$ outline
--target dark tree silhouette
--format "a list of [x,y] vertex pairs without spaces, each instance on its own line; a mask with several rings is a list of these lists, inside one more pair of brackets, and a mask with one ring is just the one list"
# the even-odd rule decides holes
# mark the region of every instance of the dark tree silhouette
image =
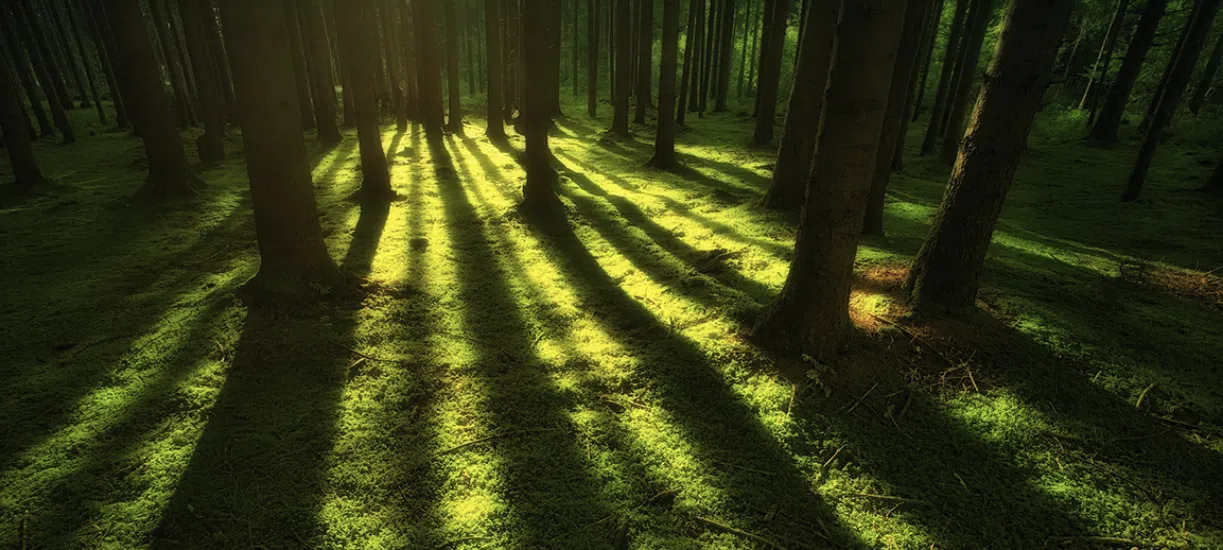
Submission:
[[[599,24],[598,15],[600,10],[598,0],[588,0],[587,19],[587,47],[588,59],[587,82],[587,108],[588,116],[594,119],[597,115],[599,55]],[[575,69],[575,80],[577,78]]]
[[766,5],[772,8],[766,11],[765,36],[760,53],[759,70],[758,109],[752,144],[765,145],[772,143],[773,139],[777,97],[780,84],[781,67],[785,43],[786,22],[791,0],[767,0]]
[[1091,131],[1091,138],[1104,142],[1116,142],[1119,138],[1119,131],[1133,87],[1139,76],[1148,51],[1151,46],[1169,0],[1147,0],[1140,19],[1132,36],[1121,65],[1114,80],[1109,87],[1102,106]]
[[[67,116],[66,109],[72,109],[72,104],[64,88],[64,83],[53,61],[50,48],[40,28],[30,16],[29,4],[28,0],[20,0],[11,4],[12,17],[0,17],[6,21],[5,25],[16,27],[17,33],[9,33],[18,37],[30,61],[46,95],[56,129],[61,133],[63,143],[75,143],[75,135]],[[15,48],[19,47],[16,41],[11,41]]]
[[730,67],[732,58],[736,4],[733,0],[725,0],[721,24],[721,30],[720,45],[718,51],[718,68],[716,80],[714,112],[724,112],[728,110],[727,102],[730,83],[731,71]]
[[310,81],[308,75],[304,41],[295,0],[282,0],[284,24],[287,29],[294,77],[294,82],[302,119],[302,125],[304,129],[312,129],[315,125]]
[[485,135],[491,139],[500,141],[506,139],[502,116],[504,102],[503,91],[504,78],[503,74],[504,66],[502,59],[502,50],[500,26],[501,22],[501,4],[503,0],[485,0],[485,21],[486,43],[488,61],[487,66],[487,104],[487,129]]
[[325,144],[332,145],[339,143],[342,139],[336,120],[337,110],[334,79],[332,69],[332,52],[324,13],[319,0],[301,0],[299,4],[303,29],[303,38],[313,70],[310,75],[315,121],[319,139]]
[[106,110],[102,104],[96,75],[94,71],[94,67],[90,60],[81,29],[80,15],[69,4],[66,8],[70,22],[69,26],[75,43],[80,54],[80,60],[83,67],[90,97],[99,117],[99,122],[103,125],[107,124]]
[[319,221],[303,134],[288,33],[285,27],[283,10],[278,2],[254,2],[247,0],[221,0],[222,15],[230,48],[235,90],[243,122],[243,139],[255,213],[255,222],[261,262],[258,273],[248,285],[253,291],[279,299],[304,299],[318,296],[317,286],[334,287],[343,284],[343,277],[327,252]]
[[[49,118],[40,99],[39,83],[33,75],[29,58],[23,46],[17,37],[10,19],[5,12],[5,8],[0,5],[0,31],[12,61],[13,76],[19,83],[30,103],[39,127],[38,138],[49,138],[55,135],[54,125]],[[50,102],[55,102],[54,91],[46,90]]]
[[943,140],[941,159],[945,164],[952,164],[957,156],[964,128],[964,121],[970,102],[985,34],[993,11],[993,0],[974,0],[967,19],[969,27],[965,36],[954,79],[955,84],[951,89],[943,131]]
[[462,133],[463,124],[462,119],[461,79],[459,57],[459,23],[454,0],[445,0],[446,52],[449,106],[449,116],[446,127],[448,131],[455,133]]
[[209,15],[205,4],[198,0],[180,0],[180,4],[192,69],[196,76],[197,87],[200,97],[200,105],[205,132],[196,141],[198,153],[202,162],[206,164],[214,164],[224,160],[224,115],[225,110],[224,97],[218,77],[218,67],[208,47],[207,38],[207,28],[202,19]]
[[930,233],[915,259],[905,284],[913,309],[920,314],[960,313],[973,308],[986,253],[1034,118],[1041,105],[1043,94],[1049,83],[1058,47],[1068,23],[1073,3],[1062,0],[1031,0],[1009,3],[998,44],[976,104],[973,115],[944,197]]
[[943,124],[951,93],[955,69],[955,60],[959,57],[961,49],[960,44],[966,29],[967,14],[971,0],[956,0],[956,9],[954,13],[943,55],[938,85],[936,91],[929,122],[920,149],[920,155],[929,155],[936,152],[939,138],[942,134]]
[[615,69],[613,122],[609,133],[625,137],[630,135],[628,111],[631,81],[632,64],[630,56],[631,38],[631,29],[629,24],[630,12],[629,0],[614,0],[616,4],[615,29],[615,50],[616,58]]
[[32,148],[27,120],[23,114],[15,75],[6,54],[0,50],[0,132],[3,136],[3,145],[7,152],[16,183],[20,185],[39,185],[46,181],[40,170]]
[[854,261],[876,157],[876,153],[907,3],[903,0],[847,0],[843,4],[817,148],[817,153],[806,203],[801,214],[794,255],[787,280],[776,302],[768,309],[754,331],[754,338],[763,345],[790,353],[802,353],[824,361],[838,354],[847,342],[852,326],[848,313]]
[[374,201],[388,200],[394,196],[390,183],[389,170],[381,140],[377,99],[376,73],[380,72],[380,54],[365,25],[370,19],[370,0],[349,0],[343,8],[337,10],[343,62],[347,68],[353,88],[351,93],[358,134],[363,179],[360,192],[363,200]]
[[1129,0],[1117,0],[1113,15],[1101,46],[1096,60],[1092,67],[1088,82],[1079,104],[1079,110],[1090,110],[1093,116],[1097,107],[1099,92],[1107,76],[1112,56],[1119,38],[1127,11]]
[[418,77],[417,82],[420,99],[421,116],[428,136],[432,139],[441,139],[445,115],[442,95],[441,70],[435,36],[437,18],[435,0],[416,0],[413,4],[415,8],[413,15],[413,28],[416,38],[418,55],[417,60]]
[[523,59],[525,78],[523,121],[526,143],[525,163],[526,173],[521,210],[531,216],[541,218],[554,218],[562,212],[562,205],[555,191],[556,173],[551,164],[552,160],[548,134],[552,124],[553,106],[551,102],[552,91],[547,88],[553,81],[551,74],[555,61],[548,51],[560,29],[556,25],[559,21],[550,2],[545,0],[531,0],[522,4],[523,46]]
[[659,85],[659,109],[654,157],[648,162],[651,166],[661,169],[671,169],[678,165],[675,149],[675,130],[678,59],[679,14],[680,10],[679,0],[663,0],[663,10],[662,52]]
[[116,114],[116,124],[118,128],[130,128],[131,125],[115,73],[114,64],[118,54],[113,35],[105,19],[102,6],[100,0],[81,0],[88,10],[86,17],[93,42],[101,60],[104,74]]
[[652,99],[652,90],[654,27],[654,0],[639,0],[640,4],[639,23],[638,29],[636,90],[635,95],[637,99],[633,123],[646,124],[647,110],[651,107]]
[[1189,110],[1196,115],[1200,110],[1205,101],[1208,91],[1210,90],[1221,61],[1223,61],[1223,33],[1220,33],[1214,45],[1206,66],[1203,70],[1188,105]]

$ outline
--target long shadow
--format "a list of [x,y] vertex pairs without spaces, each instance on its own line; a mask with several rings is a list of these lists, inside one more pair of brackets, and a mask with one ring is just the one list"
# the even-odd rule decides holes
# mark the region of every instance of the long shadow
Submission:
[[606,504],[599,497],[598,487],[574,445],[574,428],[566,413],[574,407],[573,400],[555,389],[541,360],[533,353],[534,341],[501,268],[489,262],[497,256],[482,221],[460,185],[448,152],[439,141],[431,146],[432,160],[438,171],[438,183],[453,248],[459,298],[462,303],[462,327],[479,355],[474,366],[481,380],[488,407],[486,424],[489,432],[500,437],[493,445],[505,463],[502,473],[506,479],[505,496],[512,505],[511,525],[500,526],[502,534],[522,538],[512,545],[528,548],[567,548],[576,526],[587,525],[607,515]]
[[[759,418],[731,392],[721,374],[701,350],[691,342],[667,329],[650,311],[629,296],[609,276],[567,225],[554,224],[537,227],[559,271],[582,299],[605,323],[605,328],[636,357],[669,358],[636,370],[632,375],[633,384],[649,393],[650,400],[669,414],[702,460],[711,462],[719,475],[714,481],[726,495],[725,510],[738,516],[731,523],[759,534],[785,541],[805,540],[816,546],[858,544],[853,535],[840,524],[834,509],[808,491],[810,481],[760,423]],[[785,509],[794,521],[768,521],[764,518],[774,509]],[[736,468],[713,460],[720,456],[731,456],[740,463]],[[825,538],[833,542],[820,542],[816,538]]]

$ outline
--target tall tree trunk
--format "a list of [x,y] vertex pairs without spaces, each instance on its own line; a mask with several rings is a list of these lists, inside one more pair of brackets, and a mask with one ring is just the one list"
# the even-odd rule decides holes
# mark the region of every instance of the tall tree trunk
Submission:
[[[49,138],[55,136],[55,129],[42,104],[39,93],[39,83],[31,71],[31,63],[26,50],[17,37],[12,20],[6,12],[4,7],[0,5],[0,29],[12,60],[13,77],[19,82],[26,96],[30,101],[31,107],[39,126],[39,138]],[[44,86],[43,90],[46,94],[49,104],[56,102],[55,92]]]
[[789,100],[786,120],[770,187],[763,200],[763,206],[773,210],[797,212],[802,208],[811,173],[821,115],[823,108],[837,31],[838,10],[843,0],[814,0],[802,24],[809,27],[801,45]]
[[[102,12],[102,7],[99,0],[82,0],[88,11],[86,17],[91,35],[102,64],[102,68],[116,114],[116,123],[118,128],[122,129],[131,127],[127,112],[115,74],[114,63],[118,55],[113,36]],[[41,112],[41,104],[35,109]]]
[[452,133],[462,133],[463,127],[462,119],[461,80],[459,58],[459,23],[457,15],[457,9],[453,0],[445,0],[446,51],[449,106],[449,116],[447,128]]
[[277,2],[255,2],[247,0],[221,0],[225,29],[231,44],[231,63],[243,124],[243,139],[255,213],[256,234],[260,253],[260,269],[249,285],[255,292],[278,299],[311,299],[318,295],[317,286],[336,287],[343,284],[343,277],[328,253],[321,230],[303,134],[302,117],[298,107],[290,39],[284,25],[284,11]]
[[1220,33],[1214,45],[1207,64],[1202,72],[1200,79],[1188,104],[1189,110],[1196,116],[1204,103],[1208,92],[1210,89],[1221,61],[1223,61],[1223,33]]
[[306,58],[302,33],[298,18],[298,12],[295,0],[283,0],[283,17],[287,31],[295,88],[298,100],[302,127],[307,130],[314,128],[315,124],[308,72],[306,65]]
[[697,107],[697,112],[703,116],[707,109],[712,74],[715,68],[716,56],[716,43],[719,36],[719,29],[718,20],[722,10],[718,0],[709,0],[709,11],[706,26],[703,31],[704,46],[702,50],[702,60],[699,87],[699,95]]
[[653,167],[661,169],[672,169],[678,165],[675,149],[675,132],[678,59],[678,45],[680,4],[679,0],[663,0],[663,23],[659,86],[659,111],[654,156],[649,163]]
[[[3,136],[4,147],[7,152],[16,184],[25,186],[45,184],[46,180],[40,170],[33,151],[30,138],[30,129],[22,112],[22,107],[15,75],[6,56],[0,50],[0,132]],[[32,101],[38,101],[36,97]]]
[[587,74],[587,110],[589,118],[595,118],[597,114],[598,88],[599,56],[599,28],[598,15],[600,10],[598,0],[588,0],[587,7],[587,19],[588,23],[587,32],[588,67]]
[[705,58],[705,52],[702,46],[705,36],[705,14],[706,0],[695,0],[694,30],[689,37],[693,44],[692,71],[692,80],[691,89],[684,92],[688,97],[688,112],[698,112],[700,108],[700,85],[703,72],[703,66]]
[[961,56],[962,63],[948,107],[946,124],[943,130],[943,147],[940,159],[946,164],[952,164],[957,156],[964,128],[964,121],[975,83],[975,78],[985,34],[993,12],[993,0],[976,0],[974,10],[970,10],[969,19],[971,26],[965,38],[964,49]]
[[30,0],[15,0],[23,5],[26,20],[31,27],[31,32],[35,42],[27,47],[38,49],[49,71],[60,79],[57,88],[57,93],[63,103],[64,110],[73,110],[76,106],[72,103],[67,84],[72,73],[66,68],[70,59],[64,59],[63,48],[56,48],[59,44],[53,28],[44,23],[38,13],[38,7]]
[[890,168],[902,139],[901,133],[905,126],[910,87],[921,51],[922,31],[932,0],[910,0],[906,14],[904,26],[890,87],[869,198],[864,218],[863,234],[880,236],[884,234],[884,209],[891,172]]
[[1173,63],[1166,87],[1153,114],[1150,125],[1146,129],[1135,165],[1130,174],[1127,186],[1122,196],[1123,202],[1132,202],[1139,198],[1162,134],[1172,119],[1191,77],[1219,7],[1220,0],[1200,0],[1196,5],[1189,25],[1189,29]]
[[925,89],[930,60],[934,46],[933,40],[937,34],[937,23],[941,15],[944,0],[932,0],[933,4],[929,7],[921,28],[916,63],[909,81],[909,87],[906,92],[904,114],[897,135],[897,141],[894,146],[890,166],[890,171],[901,171],[910,123],[918,118]]
[[444,108],[442,96],[441,75],[437,43],[435,36],[436,24],[436,11],[435,0],[414,0],[414,27],[417,40],[418,62],[417,66],[420,73],[417,80],[418,87],[421,98],[422,117],[426,132],[430,139],[441,139],[444,123]]
[[723,12],[721,47],[719,53],[719,70],[717,74],[717,85],[715,91],[715,112],[724,112],[728,110],[727,97],[729,92],[734,32],[735,6],[733,0],[726,0]]
[[698,17],[698,3],[702,0],[690,0],[689,4],[681,79],[678,90],[676,124],[681,127],[685,125],[686,115],[688,104],[689,91],[692,79],[695,42],[696,21]]
[[[753,14],[752,19],[748,22],[751,34],[751,41],[750,52],[748,53],[746,62],[749,63],[747,88],[746,93],[749,97],[756,97],[755,87],[757,86],[757,50],[760,34],[758,30],[760,26],[757,22],[756,14]],[[767,11],[762,5],[761,18]],[[769,0],[764,0],[766,5]],[[755,108],[752,115],[755,116]]]
[[140,194],[156,199],[177,195],[191,194],[200,182],[190,170],[182,141],[174,124],[174,111],[165,89],[151,38],[138,0],[105,0],[105,11],[109,25],[114,31],[118,49],[116,71],[123,97],[128,99],[133,121],[143,141],[150,173]]
[[1109,87],[1099,114],[1092,128],[1091,138],[1103,142],[1116,142],[1119,138],[1119,129],[1134,85],[1140,73],[1147,53],[1153,41],[1160,22],[1167,6],[1168,0],[1147,0],[1140,19],[1131,39],[1121,66],[1113,82]]
[[396,9],[391,0],[378,0],[379,22],[383,30],[386,69],[391,95],[392,106],[397,125],[397,132],[406,132],[408,128],[408,122],[404,89],[405,87],[402,73],[403,61],[399,44],[401,38],[398,34],[396,20]]
[[1152,95],[1138,129],[1143,134],[1150,125],[1161,100],[1169,84],[1177,59],[1192,27],[1192,15],[1182,27],[1175,45],[1171,52],[1159,82]]
[[749,36],[753,31],[754,14],[755,0],[748,0],[743,21],[743,27],[742,42],[740,50],[741,60],[739,64],[739,71],[737,83],[737,99],[742,100],[745,94],[745,85],[746,69],[748,65],[748,47]]
[[1103,85],[1107,75],[1112,55],[1120,35],[1128,6],[1128,0],[1117,0],[1117,4],[1096,60],[1092,67],[1089,80],[1079,104],[1079,110],[1089,110],[1094,112],[1098,97],[1098,91]]
[[337,109],[334,79],[332,69],[332,52],[328,35],[325,17],[320,0],[301,0],[299,6],[301,10],[304,43],[315,70],[310,75],[316,127],[320,141],[327,145],[339,144],[342,138],[336,122]]
[[956,0],[956,9],[954,13],[943,55],[939,81],[931,111],[929,123],[925,132],[919,154],[925,156],[936,152],[939,137],[943,135],[943,121],[947,110],[955,71],[955,61],[960,55],[962,41],[967,29],[967,13],[972,0]]
[[1010,3],[996,50],[976,104],[970,126],[933,226],[914,262],[905,284],[912,305],[918,313],[930,314],[963,312],[973,307],[986,252],[1021,155],[1033,120],[1042,103],[1042,97],[1049,83],[1059,43],[1065,32],[1074,3],[1061,0],[1030,0]]
[[915,84],[915,97],[912,103],[910,122],[916,122],[920,117],[924,102],[934,49],[937,41],[945,0],[935,0],[934,7],[929,14],[924,36],[923,48],[918,69],[919,76]]
[[372,7],[369,0],[348,0],[344,8],[337,11],[337,15],[342,45],[343,64],[347,67],[352,87],[353,108],[357,126],[363,179],[360,192],[363,200],[379,202],[391,199],[394,195],[390,185],[389,170],[381,140],[377,99],[377,81],[376,74],[379,70],[380,51],[365,23],[370,20]]
[[165,67],[168,72],[178,114],[178,120],[181,127],[193,126],[198,125],[199,121],[195,115],[194,105],[195,101],[191,94],[185,71],[176,47],[176,40],[169,27],[168,16],[164,8],[163,0],[151,0],[149,4],[155,33],[156,42],[160,45]]
[[519,106],[522,96],[521,92],[522,48],[521,19],[519,15],[518,0],[506,0],[505,31],[505,54],[506,58],[505,69],[506,84],[504,90],[506,105],[504,116],[507,121],[513,120],[515,111]]
[[[829,78],[824,113],[819,132],[817,154],[806,203],[800,217],[794,257],[782,292],[757,326],[753,335],[762,345],[790,353],[802,353],[823,362],[839,354],[848,341],[852,327],[848,312],[856,252],[873,169],[907,2],[903,0],[845,0],[836,38],[835,57]],[[783,41],[775,39],[770,46],[780,46]]]
[[392,1],[400,15],[400,24],[398,36],[401,53],[403,60],[405,113],[410,120],[421,120],[421,98],[418,80],[419,74],[416,47],[416,39],[413,21],[412,9],[405,3],[396,0]]
[[475,71],[475,61],[478,56],[473,48],[471,34],[472,34],[471,21],[475,18],[473,10],[471,8],[471,0],[463,0],[463,36],[464,50],[466,59],[468,84],[469,95],[477,95],[476,86],[477,79]]
[[579,46],[580,42],[579,22],[579,7],[582,0],[572,0],[572,65],[572,78],[573,96],[578,96],[580,92],[579,67],[580,50]]
[[776,106],[781,69],[782,56],[785,43],[786,21],[791,0],[771,0],[773,9],[770,15],[772,22],[768,32],[772,35],[765,43],[761,51],[760,64],[759,107],[752,141],[753,145],[767,145],[773,141]]
[[28,0],[22,0],[11,5],[15,18],[1,17],[17,28],[21,41],[47,97],[55,127],[61,133],[63,143],[75,143],[75,136],[65,110],[72,107],[71,101],[67,99],[67,93],[62,91],[64,84],[56,68],[49,64],[51,53],[48,45],[40,30],[29,16]]
[[522,4],[523,43],[523,59],[525,72],[525,90],[523,117],[526,142],[526,179],[523,190],[522,211],[535,217],[554,217],[560,214],[563,207],[554,189],[556,174],[551,165],[552,158],[548,134],[552,124],[552,91],[547,88],[556,82],[551,74],[554,70],[554,59],[548,50],[559,35],[559,18],[555,16],[555,6],[549,0],[530,0]]
[[654,14],[654,0],[640,0],[641,6],[639,32],[636,91],[637,100],[634,119],[634,123],[645,124],[648,110],[652,103],[653,46]]
[[502,94],[503,78],[503,69],[501,35],[499,27],[501,22],[501,4],[503,0],[485,0],[485,16],[487,55],[488,100],[487,125],[486,136],[493,140],[501,141],[506,139],[502,118],[502,114],[504,107],[504,99]]
[[556,31],[548,35],[549,43],[547,51],[549,55],[548,73],[549,81],[548,85],[549,99],[553,116],[563,117],[560,98],[561,94],[561,79],[563,60],[562,51],[563,18],[562,7],[562,0],[547,0],[551,5],[551,9],[548,13],[553,19],[552,26]]
[[106,113],[101,101],[101,96],[98,88],[98,84],[93,65],[90,61],[81,30],[80,18],[70,4],[66,9],[70,19],[68,27],[71,31],[75,43],[80,53],[80,60],[84,70],[89,96],[98,114],[100,124],[107,125]]
[[237,102],[234,92],[232,78],[228,60],[228,54],[218,20],[214,0],[202,0],[203,4],[201,7],[204,13],[204,22],[208,30],[207,34],[209,45],[209,50],[216,65],[218,78],[226,101],[226,111],[230,122],[239,122]]
[[[78,58],[72,48],[68,30],[54,2],[49,2],[42,6],[50,22],[45,26],[53,41],[58,47],[56,53],[60,54],[61,66],[68,67],[65,74],[71,77],[78,94],[80,108],[87,108],[91,106],[87,94],[87,83],[82,71],[81,66],[77,64]],[[82,48],[79,60],[82,64],[87,63],[85,52]]]
[[199,157],[204,164],[216,164],[224,159],[224,119],[225,109],[224,96],[217,76],[218,70],[207,44],[207,29],[203,19],[206,15],[205,4],[198,0],[180,0],[180,6],[190,54],[188,57],[193,65],[193,70],[197,76],[197,85],[200,95],[200,105],[205,132],[196,141]]
[[609,132],[613,134],[626,137],[630,135],[628,112],[631,78],[632,63],[630,57],[630,44],[632,39],[629,22],[630,14],[629,0],[614,0],[617,8],[615,26],[616,37],[615,100],[612,126]]

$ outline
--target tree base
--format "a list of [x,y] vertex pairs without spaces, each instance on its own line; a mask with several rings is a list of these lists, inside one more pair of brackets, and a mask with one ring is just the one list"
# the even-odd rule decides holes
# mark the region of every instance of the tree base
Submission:
[[331,299],[347,299],[361,295],[361,290],[356,278],[347,276],[334,265],[329,265],[307,276],[297,276],[285,274],[274,274],[262,269],[238,290],[238,296],[252,305],[283,305],[308,303]]
[[136,198],[157,202],[180,198],[192,197],[198,194],[199,190],[205,186],[204,182],[194,175],[190,174],[174,177],[156,177],[150,174],[145,183],[136,193]]
[[646,162],[644,166],[658,170],[671,171],[679,169],[681,166],[673,153],[670,157],[661,157],[656,154],[656,155]]

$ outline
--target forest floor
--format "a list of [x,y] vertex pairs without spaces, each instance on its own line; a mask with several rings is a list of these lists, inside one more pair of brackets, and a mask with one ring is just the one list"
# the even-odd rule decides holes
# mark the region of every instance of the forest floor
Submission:
[[794,221],[754,206],[765,190],[773,152],[746,148],[751,120],[737,113],[691,119],[679,145],[687,168],[673,174],[642,168],[652,149],[648,127],[633,140],[600,140],[611,107],[602,104],[603,118],[562,120],[553,139],[571,229],[535,229],[518,216],[520,137],[500,148],[482,137],[482,120],[431,148],[418,128],[384,133],[399,202],[366,209],[348,199],[360,184],[355,136],[329,152],[311,145],[326,240],[337,262],[366,281],[360,298],[330,297],[296,310],[248,306],[237,291],[258,267],[250,203],[241,155],[202,173],[208,185],[194,200],[151,206],[132,199],[144,176],[139,140],[93,128],[75,146],[37,145],[53,186],[35,194],[0,187],[0,293],[0,548],[387,548],[434,549],[555,548],[1223,548],[1223,241],[1223,203],[1192,191],[1218,161],[1190,120],[1160,153],[1144,202],[1124,205],[1118,200],[1134,147],[1095,148],[1079,140],[1081,119],[1041,119],[991,249],[978,314],[968,320],[915,325],[906,320],[896,289],[940,199],[948,168],[912,154],[891,185],[886,236],[863,241],[853,315],[862,330],[846,360],[824,366],[770,357],[743,341],[743,331],[783,283],[793,242]]

